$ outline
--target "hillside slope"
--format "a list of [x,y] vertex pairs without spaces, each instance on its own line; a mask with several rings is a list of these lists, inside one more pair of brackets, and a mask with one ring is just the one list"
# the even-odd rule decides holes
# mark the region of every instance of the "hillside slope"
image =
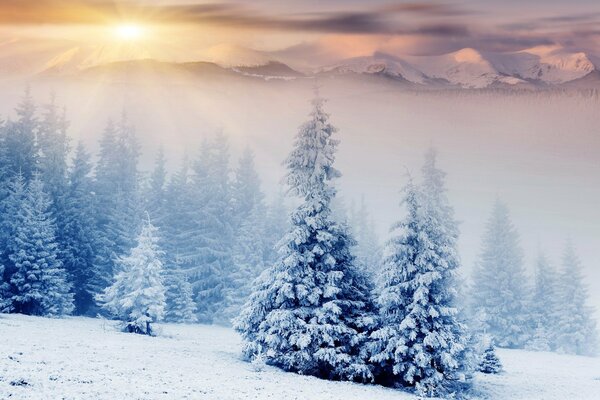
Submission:
[[[0,314],[0,399],[121,399],[259,399],[356,400],[375,399],[416,400],[415,396],[400,391],[369,385],[325,381],[284,372],[269,367],[259,372],[239,358],[240,346],[238,337],[231,329],[199,325],[161,325],[161,335],[154,338],[122,333],[115,330],[112,322],[86,318],[50,319]],[[506,370],[505,374],[494,376],[478,376],[477,387],[483,398],[496,399],[526,400],[576,399],[589,400],[600,399],[600,359],[506,350],[499,353]]]

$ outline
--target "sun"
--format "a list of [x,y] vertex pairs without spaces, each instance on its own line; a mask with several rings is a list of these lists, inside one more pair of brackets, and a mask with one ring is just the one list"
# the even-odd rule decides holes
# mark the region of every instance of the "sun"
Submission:
[[134,41],[142,39],[145,33],[145,30],[143,26],[136,24],[119,24],[114,29],[114,33],[117,39],[124,41]]

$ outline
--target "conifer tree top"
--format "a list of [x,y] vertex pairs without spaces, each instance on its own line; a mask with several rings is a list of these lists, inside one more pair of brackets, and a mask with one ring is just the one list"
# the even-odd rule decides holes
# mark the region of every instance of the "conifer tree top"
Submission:
[[[310,115],[310,119],[301,126],[295,140],[293,149],[284,164],[288,170],[285,181],[290,186],[290,192],[299,196],[305,197],[325,189],[323,183],[341,176],[340,172],[333,167],[338,140],[332,138],[332,134],[338,130],[329,123],[329,115],[325,112],[323,107],[325,100],[318,95],[312,101],[313,109]],[[333,194],[333,188],[329,186],[327,191],[329,195]]]

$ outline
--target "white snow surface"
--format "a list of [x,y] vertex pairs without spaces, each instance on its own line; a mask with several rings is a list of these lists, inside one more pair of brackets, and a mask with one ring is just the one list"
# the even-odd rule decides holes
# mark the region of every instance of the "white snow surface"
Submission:
[[[285,372],[269,366],[260,371],[240,359],[240,338],[230,329],[216,326],[160,324],[158,338],[119,332],[113,321],[85,318],[52,319],[0,314],[0,399],[203,399],[346,400],[391,399],[417,400],[416,396],[402,391],[371,385],[327,381]],[[600,358],[592,358],[512,350],[497,350],[506,371],[499,375],[477,374],[476,391],[481,399],[542,400],[591,400],[600,399]]]

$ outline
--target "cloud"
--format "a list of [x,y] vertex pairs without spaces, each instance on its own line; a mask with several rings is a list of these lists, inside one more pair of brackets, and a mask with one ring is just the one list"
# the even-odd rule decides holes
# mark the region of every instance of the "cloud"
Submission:
[[402,3],[386,5],[380,8],[380,12],[407,13],[411,13],[420,14],[426,16],[444,17],[463,16],[477,14],[473,11],[464,9],[452,4],[440,3],[414,2],[416,3]]
[[597,20],[600,16],[600,12],[591,12],[589,13],[581,14],[561,15],[541,18],[537,20],[541,22],[554,23],[570,23],[587,22]]
[[600,12],[590,12],[583,14],[566,14],[544,17],[525,20],[502,24],[500,28],[512,31],[550,30],[555,29],[569,30],[580,27],[583,25],[596,24],[600,21]]
[[242,38],[244,29],[264,33],[289,33],[296,34],[331,36],[345,35],[355,41],[357,36],[370,36],[369,44],[385,38],[398,37],[403,46],[407,43],[417,43],[409,51],[427,54],[450,51],[463,47],[471,47],[491,51],[513,51],[544,44],[573,43],[577,38],[596,37],[597,29],[593,24],[600,17],[600,13],[563,14],[528,20],[507,22],[502,25],[491,14],[482,14],[447,2],[421,1],[400,2],[382,5],[380,1],[368,3],[361,8],[344,7],[344,2],[330,2],[323,0],[327,7],[314,6],[313,12],[300,11],[290,0],[276,12],[263,1],[255,1],[251,7],[246,3],[215,2],[209,3],[193,3],[200,0],[182,0],[178,5],[172,2],[151,0],[0,0],[0,24],[8,25],[29,24],[106,24],[121,20],[138,20],[149,23],[159,23],[188,26],[227,28]]
[[456,8],[432,3],[407,3],[403,4],[350,12],[342,11],[334,11],[279,15],[271,15],[257,12],[240,5],[232,4],[210,4],[162,6],[159,13],[155,10],[152,14],[167,21],[180,22],[203,25],[208,24],[265,30],[290,31],[318,33],[371,34],[407,34],[418,33],[430,35],[464,34],[467,28],[459,24],[444,23],[440,24],[408,23],[402,20],[402,15],[417,14],[423,19],[429,16],[453,16],[465,14]]
[[349,12],[344,11],[273,15],[256,11],[239,4],[227,3],[179,4],[145,4],[141,2],[119,2],[103,0],[1,0],[0,5],[0,24],[84,24],[103,23],[117,19],[140,19],[158,22],[225,26],[229,27],[268,30],[326,33],[365,34],[412,34],[439,35],[465,35],[467,28],[459,24],[446,23],[441,24],[405,22],[402,17],[406,15],[417,15],[422,20],[432,16],[447,17],[467,14],[468,13],[453,6],[434,3],[406,3],[372,7],[364,10]]

